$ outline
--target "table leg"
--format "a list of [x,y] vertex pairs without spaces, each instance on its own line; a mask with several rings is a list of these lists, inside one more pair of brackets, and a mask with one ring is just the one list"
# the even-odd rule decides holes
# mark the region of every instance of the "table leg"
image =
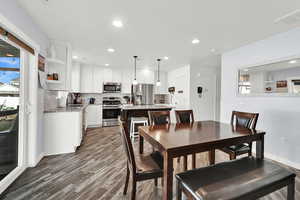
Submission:
[[210,165],[214,165],[215,163],[215,149],[211,150],[209,152],[209,163]]
[[256,157],[260,159],[264,159],[264,136],[261,136],[260,140],[256,141]]
[[144,140],[143,136],[140,135],[139,138],[139,150],[140,154],[143,154],[144,146]]
[[163,175],[164,179],[163,194],[163,200],[172,200],[173,196],[173,159],[169,154],[168,152],[164,152],[164,170]]

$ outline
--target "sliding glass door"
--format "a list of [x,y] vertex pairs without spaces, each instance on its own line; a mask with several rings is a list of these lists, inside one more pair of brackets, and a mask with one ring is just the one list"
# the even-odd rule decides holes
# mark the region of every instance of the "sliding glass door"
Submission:
[[24,119],[26,118],[26,114],[24,114],[25,108],[25,97],[26,92],[25,88],[26,82],[23,75],[26,73],[26,54],[16,45],[2,38],[0,40],[0,181],[6,177],[23,162],[24,143],[25,145],[24,135],[27,131],[24,128]]

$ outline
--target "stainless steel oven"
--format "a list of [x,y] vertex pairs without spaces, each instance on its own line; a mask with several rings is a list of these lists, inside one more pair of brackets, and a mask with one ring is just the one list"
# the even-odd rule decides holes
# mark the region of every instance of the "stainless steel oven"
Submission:
[[111,82],[105,82],[107,83],[103,83],[103,92],[106,93],[121,93],[121,83]]
[[119,118],[121,110],[121,102],[120,98],[114,97],[103,97],[103,120],[102,122],[104,127],[111,126],[118,126],[119,124],[118,118]]

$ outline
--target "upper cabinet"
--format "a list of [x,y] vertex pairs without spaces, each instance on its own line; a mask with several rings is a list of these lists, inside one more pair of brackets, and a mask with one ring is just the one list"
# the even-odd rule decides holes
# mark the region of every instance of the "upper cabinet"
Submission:
[[[122,84],[122,93],[131,93],[131,88],[132,82],[134,78],[134,74],[133,70],[129,69],[116,69],[94,65],[86,64],[81,64],[73,63],[72,67],[71,78],[71,90],[69,90],[73,92],[90,93],[103,93],[103,82],[118,82]],[[137,70],[137,80],[139,83],[156,84],[156,79],[155,72],[148,70],[143,69],[141,70]],[[167,87],[166,83],[167,79],[162,72],[161,79],[162,83],[160,87],[156,87],[155,93],[166,93]]]
[[111,72],[110,72],[106,70],[104,70],[104,68],[98,66],[94,66],[94,73],[93,71],[94,79],[93,83],[94,85],[94,92],[97,93],[102,93],[103,91],[103,82],[105,82],[105,77],[107,76],[111,76]]
[[73,62],[72,66],[71,75],[71,87],[70,91],[73,92],[80,92],[81,76],[81,70],[80,63],[76,62]]
[[71,56],[72,52],[71,47],[69,44],[57,42],[56,43],[55,41],[51,43],[51,47],[49,49],[48,56],[46,59],[46,66],[47,82],[47,86],[49,90],[70,90],[71,88],[71,67],[72,63]]
[[81,66],[81,70],[80,87],[80,92],[85,93],[94,93],[94,66],[90,65],[82,64]]

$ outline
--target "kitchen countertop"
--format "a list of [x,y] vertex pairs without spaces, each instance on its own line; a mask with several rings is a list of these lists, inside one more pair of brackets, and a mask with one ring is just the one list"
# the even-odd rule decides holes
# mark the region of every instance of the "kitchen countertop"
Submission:
[[44,113],[50,113],[65,112],[80,112],[88,106],[90,104],[86,104],[82,105],[77,105],[69,106],[62,108],[56,108],[45,110]]
[[161,109],[171,109],[175,107],[172,105],[163,104],[149,105],[134,105],[126,104],[128,105],[123,105],[121,106],[121,110],[144,110]]

